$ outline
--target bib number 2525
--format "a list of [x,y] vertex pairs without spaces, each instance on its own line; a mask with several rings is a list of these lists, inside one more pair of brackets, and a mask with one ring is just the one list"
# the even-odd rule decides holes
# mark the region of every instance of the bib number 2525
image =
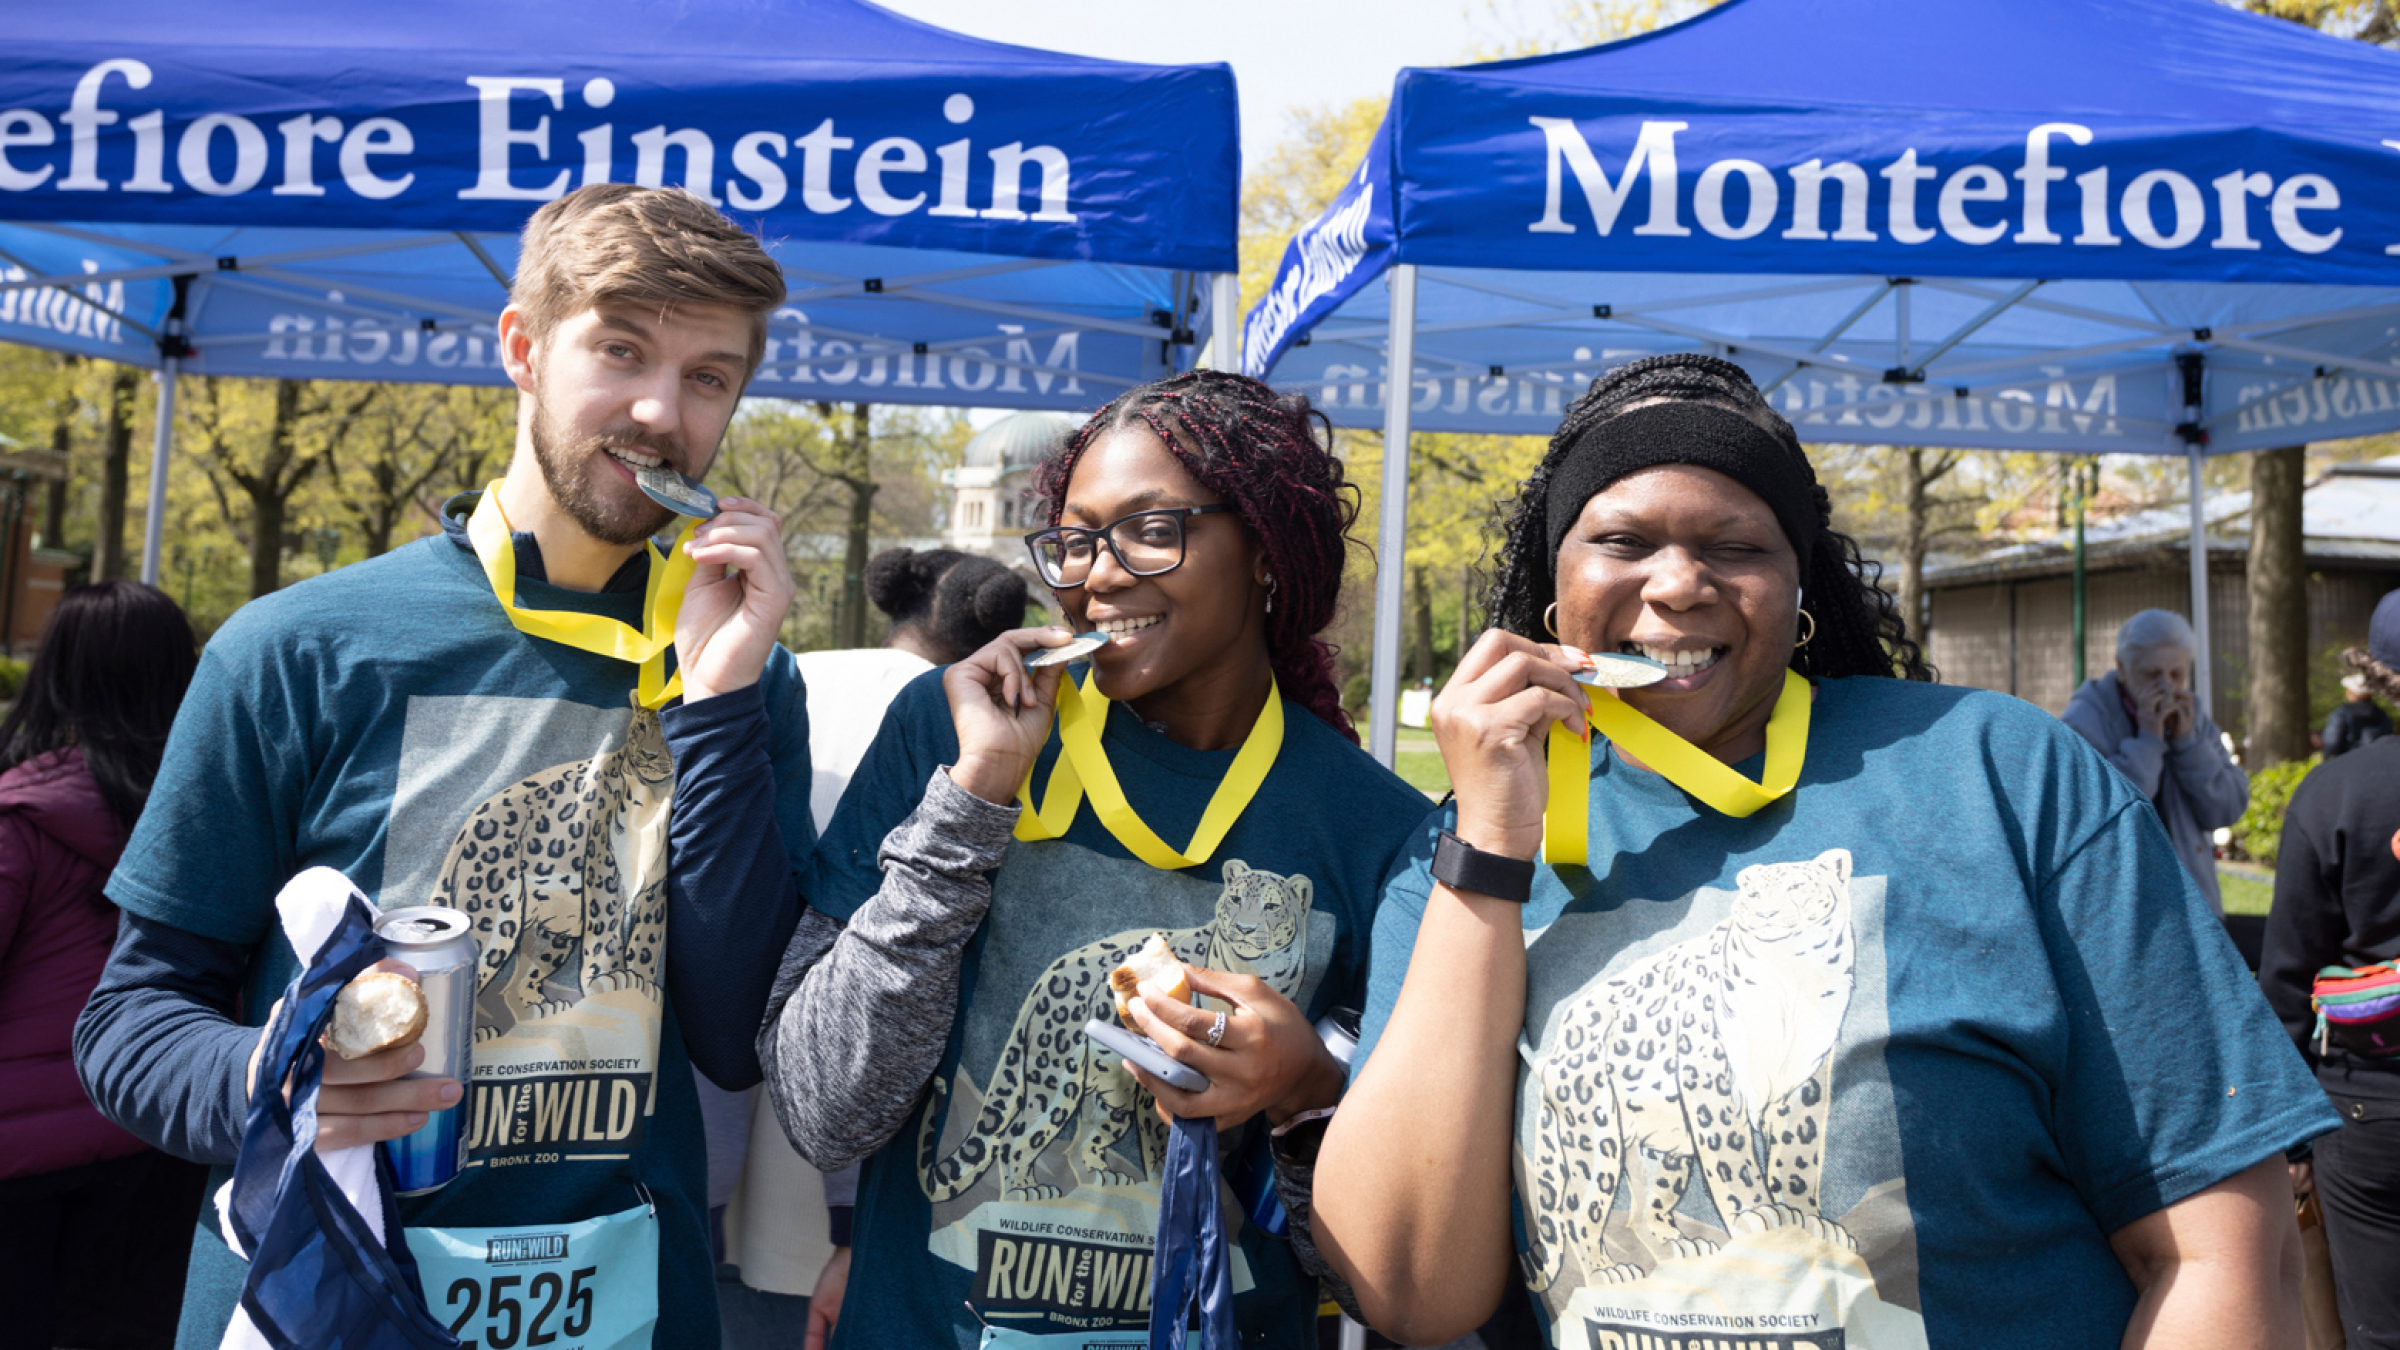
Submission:
[[502,1228],[407,1228],[405,1233],[429,1307],[467,1350],[647,1350],[657,1317],[658,1223],[646,1204],[615,1214],[573,1223]]
[[563,1336],[579,1342],[590,1333],[593,1321],[596,1267],[584,1266],[564,1273],[548,1269],[531,1275],[462,1276],[450,1281],[442,1314],[450,1317],[449,1331],[461,1340],[463,1350],[506,1350],[554,1345]]

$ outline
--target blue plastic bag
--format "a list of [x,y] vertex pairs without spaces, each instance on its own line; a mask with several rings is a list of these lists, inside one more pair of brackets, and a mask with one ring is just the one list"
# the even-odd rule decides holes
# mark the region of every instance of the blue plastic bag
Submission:
[[1213,1118],[1177,1119],[1171,1123],[1154,1254],[1154,1281],[1148,1350],[1183,1350],[1191,1305],[1198,1305],[1200,1350],[1240,1350],[1234,1319],[1229,1245],[1219,1195],[1218,1132]]
[[[317,1103],[326,1053],[319,1042],[343,985],[385,955],[367,908],[353,897],[335,930],[290,987],[268,1031],[232,1183],[229,1219],[251,1262],[240,1301],[259,1333],[277,1350],[458,1350],[460,1343],[426,1310],[394,1200],[390,1165],[375,1150],[386,1245],[338,1188],[316,1153]],[[289,1077],[289,1103],[279,1088]]]

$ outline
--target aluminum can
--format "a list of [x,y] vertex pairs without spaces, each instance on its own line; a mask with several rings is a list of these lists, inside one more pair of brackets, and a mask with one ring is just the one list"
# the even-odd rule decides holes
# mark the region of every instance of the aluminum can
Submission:
[[[444,906],[422,906],[386,911],[376,925],[376,933],[386,944],[387,956],[414,968],[427,1008],[427,1023],[420,1039],[425,1061],[409,1078],[448,1077],[468,1088],[479,950],[466,914]],[[426,1124],[407,1136],[384,1141],[382,1147],[394,1173],[396,1192],[402,1195],[424,1194],[447,1184],[464,1166],[468,1141],[466,1126],[471,1093],[463,1092],[459,1105],[431,1113]]]

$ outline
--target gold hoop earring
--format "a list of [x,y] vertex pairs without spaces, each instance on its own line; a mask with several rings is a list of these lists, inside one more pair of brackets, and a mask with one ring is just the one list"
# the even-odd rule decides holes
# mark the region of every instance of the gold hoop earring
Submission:
[[1816,630],[1816,622],[1811,614],[1804,609],[1800,609],[1799,617],[1807,622],[1807,631],[1795,644],[1795,650],[1806,647],[1814,638]]
[[1558,602],[1554,601],[1545,609],[1543,617],[1543,625],[1553,639],[1563,641],[1554,624],[1554,617]]

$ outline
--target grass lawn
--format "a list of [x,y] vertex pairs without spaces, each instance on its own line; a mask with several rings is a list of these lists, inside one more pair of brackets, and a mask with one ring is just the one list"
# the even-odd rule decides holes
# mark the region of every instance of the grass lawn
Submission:
[[1430,731],[1404,727],[1398,731],[1395,769],[1402,778],[1437,801],[1449,791],[1450,784],[1435,739]]
[[2264,916],[2269,912],[2273,891],[2272,874],[2260,869],[2220,864],[2217,875],[2225,913]]

